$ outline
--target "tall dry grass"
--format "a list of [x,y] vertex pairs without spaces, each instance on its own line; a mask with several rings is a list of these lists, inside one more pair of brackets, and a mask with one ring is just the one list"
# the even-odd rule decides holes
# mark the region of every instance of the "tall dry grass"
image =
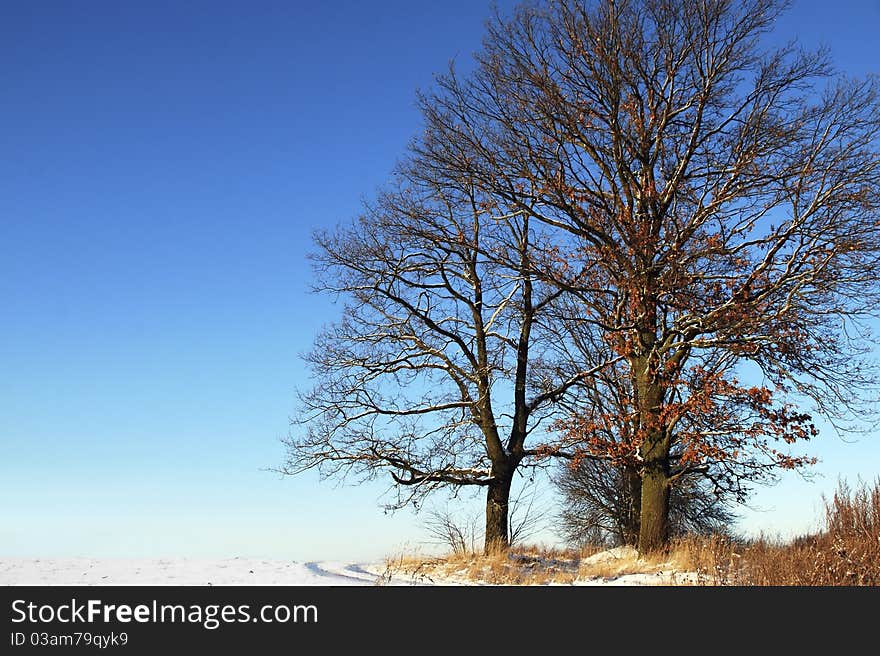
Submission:
[[842,481],[831,499],[823,498],[825,509],[825,528],[817,534],[804,536],[786,542],[765,537],[745,542],[722,538],[684,540],[674,547],[681,565],[697,572],[701,583],[711,585],[774,586],[880,586],[880,478],[870,487],[862,483],[855,490]]

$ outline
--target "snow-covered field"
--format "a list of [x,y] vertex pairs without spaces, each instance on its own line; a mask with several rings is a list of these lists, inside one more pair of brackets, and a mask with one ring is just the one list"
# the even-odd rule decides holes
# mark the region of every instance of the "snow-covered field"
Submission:
[[220,559],[99,559],[77,558],[53,559],[0,558],[0,585],[290,585],[355,586],[376,585],[381,583],[406,584],[413,582],[397,580],[386,581],[383,576],[385,568],[383,563],[300,562],[242,558]]
[[[149,586],[174,585],[203,586],[216,585],[353,586],[394,585],[478,585],[453,572],[444,577],[432,572],[430,576],[412,576],[400,571],[389,571],[384,563],[366,563],[329,561],[303,562],[241,558],[219,559],[100,559],[78,558],[52,559],[0,558],[0,585],[145,585]],[[603,578],[579,579],[573,585],[627,585],[632,586],[683,584],[693,583],[689,574],[666,572],[625,574]]]

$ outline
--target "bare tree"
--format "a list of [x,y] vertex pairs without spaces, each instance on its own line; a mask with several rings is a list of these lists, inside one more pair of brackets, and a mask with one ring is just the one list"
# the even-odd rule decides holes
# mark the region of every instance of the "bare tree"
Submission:
[[[880,108],[876,78],[855,81],[834,76],[827,52],[804,52],[792,45],[769,51],[760,43],[786,5],[775,0],[602,0],[559,0],[522,8],[509,20],[499,16],[492,22],[474,74],[462,80],[452,70],[422,102],[428,130],[416,151],[437,180],[468,178],[476,187],[538,223],[568,234],[555,250],[555,284],[577,295],[580,307],[573,321],[622,359],[605,392],[620,395],[622,412],[601,413],[602,405],[578,408],[565,429],[571,446],[581,443],[580,454],[636,467],[640,478],[640,552],[662,547],[669,535],[670,491],[677,480],[699,474],[728,490],[778,469],[801,468],[813,460],[793,454],[785,445],[817,435],[811,415],[817,412],[840,428],[865,411],[866,393],[876,384],[865,318],[877,316],[880,263]],[[742,374],[758,381],[752,386],[739,381]]]
[[548,350],[537,320],[563,292],[543,284],[534,276],[532,261],[536,241],[543,237],[521,212],[507,212],[495,199],[480,193],[467,179],[437,183],[428,169],[403,168],[396,191],[386,193],[354,224],[317,237],[318,290],[344,298],[342,319],[322,332],[308,358],[316,377],[313,389],[302,396],[302,410],[287,441],[289,458],[282,471],[291,475],[315,467],[327,475],[390,473],[398,493],[396,507],[414,502],[438,487],[483,486],[486,490],[485,550],[508,547],[510,490],[515,471],[544,462],[543,454],[529,447],[529,438],[555,410],[551,401],[590,373],[580,371],[569,379],[533,378],[530,367]]

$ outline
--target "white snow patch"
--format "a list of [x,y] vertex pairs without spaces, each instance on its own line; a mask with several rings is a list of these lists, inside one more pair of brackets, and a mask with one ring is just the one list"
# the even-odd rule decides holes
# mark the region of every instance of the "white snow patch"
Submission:
[[625,574],[610,578],[600,577],[575,580],[572,585],[579,586],[668,586],[697,585],[699,581],[696,573],[682,572],[676,572],[671,570],[648,573],[641,573]]
[[638,553],[636,549],[630,546],[621,546],[600,552],[588,557],[582,561],[586,564],[595,564],[611,562],[621,560],[636,561],[638,558]]

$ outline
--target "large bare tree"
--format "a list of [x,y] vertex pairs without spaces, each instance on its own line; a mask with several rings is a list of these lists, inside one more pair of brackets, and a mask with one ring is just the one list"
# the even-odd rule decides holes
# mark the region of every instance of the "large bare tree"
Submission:
[[[590,405],[572,415],[566,432],[586,456],[617,459],[636,465],[641,479],[639,550],[662,547],[668,537],[670,489],[683,475],[723,473],[731,484],[772,469],[802,467],[811,459],[791,452],[786,445],[816,435],[811,416],[817,412],[840,427],[865,409],[865,393],[874,384],[865,319],[877,315],[880,262],[880,108],[876,80],[835,77],[827,52],[803,52],[794,43],[773,50],[764,44],[785,4],[774,0],[557,0],[520,8],[512,18],[495,17],[474,73],[462,79],[451,71],[422,102],[428,134],[418,147],[419,158],[445,180],[465,176],[477,187],[537,222],[570,235],[558,243],[556,284],[577,294],[581,307],[574,320],[623,360],[615,393],[624,395],[623,412],[601,415]],[[614,425],[615,439],[605,439],[601,432]]]
[[590,374],[582,371],[561,379],[545,367],[543,375],[536,373],[548,348],[538,320],[564,292],[540,282],[532,267],[539,241],[548,240],[547,230],[536,231],[526,213],[506,211],[497,201],[479,191],[465,179],[438,184],[427,169],[404,167],[394,191],[386,192],[357,222],[317,236],[318,289],[343,299],[342,318],[321,334],[308,358],[315,373],[315,386],[301,398],[303,407],[288,440],[289,459],[282,471],[292,474],[317,467],[326,475],[360,474],[370,476],[389,471],[398,491],[397,506],[416,501],[438,487],[483,487],[486,491],[486,551],[509,546],[509,499],[514,476],[518,469],[545,462],[544,454],[529,447],[529,441],[554,411],[553,400]]

